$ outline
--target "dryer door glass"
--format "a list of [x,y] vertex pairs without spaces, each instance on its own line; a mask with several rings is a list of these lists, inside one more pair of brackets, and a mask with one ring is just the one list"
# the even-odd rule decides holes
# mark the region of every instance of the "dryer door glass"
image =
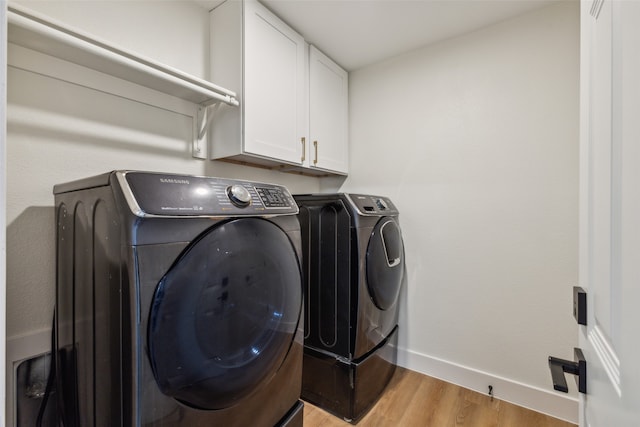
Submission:
[[301,273],[297,255],[286,233],[273,223],[257,218],[238,219],[212,227],[186,249],[156,287],[149,320],[148,343],[150,362],[157,382],[162,392],[190,406],[206,409],[221,409],[231,406],[269,381],[279,368],[291,346],[301,313],[302,295]]
[[375,305],[382,310],[386,310],[394,305],[400,292],[404,271],[404,252],[400,229],[393,218],[386,217],[378,221],[371,235],[367,249],[367,280],[369,292]]

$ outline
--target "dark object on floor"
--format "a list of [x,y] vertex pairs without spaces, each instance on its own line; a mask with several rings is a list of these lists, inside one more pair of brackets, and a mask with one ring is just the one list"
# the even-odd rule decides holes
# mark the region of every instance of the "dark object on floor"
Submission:
[[51,354],[47,353],[26,360],[20,363],[17,368],[15,381],[16,387],[16,413],[15,418],[17,427],[31,427],[36,426],[39,413],[42,409],[41,427],[52,427],[56,426],[56,405],[54,404],[56,397],[55,389],[51,390],[48,396],[48,403],[46,407],[42,408],[49,378]]

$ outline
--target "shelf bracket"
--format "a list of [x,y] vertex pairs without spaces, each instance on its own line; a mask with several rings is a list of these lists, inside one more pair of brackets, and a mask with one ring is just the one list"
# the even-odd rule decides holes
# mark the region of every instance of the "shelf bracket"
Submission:
[[192,154],[193,158],[206,159],[207,157],[206,149],[207,145],[207,130],[208,130],[213,118],[223,103],[219,101],[211,104],[201,104],[197,106],[196,116],[194,121],[195,123],[194,137],[192,149]]

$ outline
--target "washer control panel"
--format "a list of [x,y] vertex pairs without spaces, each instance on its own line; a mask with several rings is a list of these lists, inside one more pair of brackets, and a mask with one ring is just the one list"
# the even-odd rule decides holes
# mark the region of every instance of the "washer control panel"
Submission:
[[398,215],[398,210],[389,198],[380,196],[353,194],[346,194],[351,203],[357,210],[360,214],[366,216],[370,215],[374,216],[389,215]]
[[279,185],[221,178],[131,171],[132,172],[117,172],[116,176],[121,185],[126,200],[133,213],[140,217],[159,216],[215,216],[266,216],[292,214],[298,214],[298,207],[287,188]]

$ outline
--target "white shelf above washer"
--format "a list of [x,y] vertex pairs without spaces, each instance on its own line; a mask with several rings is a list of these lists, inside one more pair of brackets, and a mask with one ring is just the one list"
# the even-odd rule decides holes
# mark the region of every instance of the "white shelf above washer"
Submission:
[[234,106],[240,105],[234,92],[156,61],[122,49],[81,31],[26,9],[11,4],[8,8],[8,42],[68,61],[134,83],[205,106],[221,102]]

